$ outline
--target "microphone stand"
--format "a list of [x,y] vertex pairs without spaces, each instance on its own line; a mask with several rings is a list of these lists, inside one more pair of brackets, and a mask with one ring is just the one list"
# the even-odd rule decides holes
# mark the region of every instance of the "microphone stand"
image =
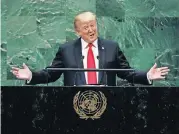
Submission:
[[[104,86],[107,86],[107,75],[106,71],[103,71],[101,79],[99,83],[100,84],[104,83],[103,82],[104,77],[103,79],[104,76],[105,76],[105,81]],[[99,64],[99,67],[101,65],[101,68],[104,69],[103,65],[104,64]],[[97,58],[99,62],[100,63],[100,59],[98,55]],[[106,75],[104,75],[104,74],[105,74]]]
[[[76,86],[76,77],[78,73],[79,75],[79,71],[77,71],[76,73],[75,71],[74,81],[73,79],[74,83],[73,85]],[[82,59],[81,57],[80,62],[83,62],[84,56],[82,54]],[[78,68],[80,68],[79,65]],[[80,79],[81,81],[81,76]]]

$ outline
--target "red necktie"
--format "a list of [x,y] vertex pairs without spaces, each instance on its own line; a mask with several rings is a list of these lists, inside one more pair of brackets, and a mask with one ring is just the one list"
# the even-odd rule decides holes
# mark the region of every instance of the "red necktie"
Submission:
[[[88,44],[89,50],[88,48],[87,61],[87,67],[88,69],[93,68],[91,69],[96,69],[94,55],[92,49],[93,44]],[[97,84],[97,80],[96,71],[92,72],[94,71],[89,71],[87,72],[88,80],[88,84]]]

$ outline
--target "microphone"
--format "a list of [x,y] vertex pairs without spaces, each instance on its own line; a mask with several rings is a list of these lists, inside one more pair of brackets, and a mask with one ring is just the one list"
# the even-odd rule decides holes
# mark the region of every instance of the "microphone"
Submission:
[[[77,74],[81,73],[78,71],[76,73],[75,71],[74,82],[74,86],[76,86],[76,80]],[[86,57],[82,55],[81,59],[80,60],[80,65],[81,63],[82,61],[83,63],[83,59]],[[79,65],[76,67],[80,68]],[[81,81],[81,76],[80,79]]]
[[97,56],[96,57],[99,61],[99,56]]

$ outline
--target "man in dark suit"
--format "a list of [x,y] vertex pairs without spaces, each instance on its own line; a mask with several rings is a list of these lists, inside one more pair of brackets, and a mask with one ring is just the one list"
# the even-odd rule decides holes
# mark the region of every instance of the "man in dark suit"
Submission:
[[[55,57],[50,67],[51,68],[85,68],[89,69],[91,68],[95,69],[99,68],[106,69],[131,69],[131,68],[123,53],[120,49],[118,44],[112,41],[103,39],[98,37],[96,18],[96,15],[90,12],[84,12],[79,14],[75,17],[74,24],[75,29],[76,33],[81,37],[71,42],[65,43],[64,45],[60,45]],[[29,68],[24,63],[22,69],[18,68],[12,68],[12,73],[19,79],[27,80],[27,84],[37,84],[57,81],[56,80],[60,77],[63,72],[64,74],[64,85],[69,86],[77,85],[96,84],[106,84],[110,86],[116,85],[116,75],[122,79],[126,79],[130,82],[134,83],[147,84],[151,84],[151,80],[157,80],[164,79],[166,74],[167,75],[169,71],[168,67],[164,67],[158,68],[156,64],[147,72],[137,71],[129,71],[109,72],[105,73],[108,75],[104,75],[104,72],[97,72],[93,71],[85,72],[63,71],[57,71],[51,70],[47,71],[46,69],[36,72],[31,72]],[[107,83],[104,81],[107,80]]]

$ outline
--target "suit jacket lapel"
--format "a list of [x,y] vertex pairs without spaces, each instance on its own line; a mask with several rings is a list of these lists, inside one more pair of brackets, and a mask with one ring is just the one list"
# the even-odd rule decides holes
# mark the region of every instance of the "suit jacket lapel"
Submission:
[[[81,42],[81,38],[77,39],[77,40],[74,45],[75,45],[74,48],[75,58],[77,65],[78,68],[84,68],[83,63],[82,51]],[[79,73],[80,75],[79,74],[80,77],[80,81],[79,79],[80,83],[79,84],[83,85],[84,84],[85,85],[86,84],[85,73],[83,72],[77,72],[76,75],[78,76]],[[77,78],[79,77],[75,77]]]
[[[99,37],[98,40],[98,45],[99,59],[99,69],[104,69],[105,57],[105,49],[101,39]],[[98,84],[104,84],[103,81],[104,83],[105,73],[106,72],[101,71],[99,71],[98,76]]]

